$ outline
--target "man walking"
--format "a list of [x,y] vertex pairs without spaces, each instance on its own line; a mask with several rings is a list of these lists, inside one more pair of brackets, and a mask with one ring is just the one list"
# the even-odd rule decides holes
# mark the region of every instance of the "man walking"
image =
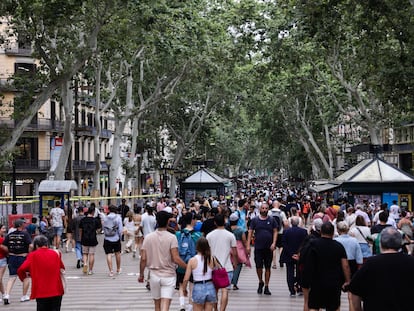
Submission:
[[121,201],[121,205],[119,205],[117,211],[120,215],[122,220],[123,221],[126,216],[127,212],[130,211],[130,207],[126,204],[126,199],[122,199]]
[[[226,269],[229,278],[230,284],[233,277],[233,272],[238,263],[238,259],[236,245],[237,247],[236,240],[234,234],[225,229],[225,222],[223,214],[217,214],[214,218],[217,228],[210,232],[206,237],[209,243],[211,250],[211,254],[216,257],[222,266]],[[219,311],[225,311],[228,303],[228,291],[230,287],[221,289],[220,307]],[[233,264],[232,261],[230,255],[233,259]]]
[[180,257],[178,251],[178,242],[175,236],[167,231],[168,220],[173,216],[170,213],[162,211],[157,213],[156,218],[158,227],[157,230],[149,234],[145,238],[141,250],[140,273],[138,280],[140,283],[144,282],[144,270],[147,266],[151,272],[150,281],[151,294],[153,298],[155,307],[155,311],[165,311],[169,310],[176,283],[176,264],[186,270],[186,263]]
[[333,240],[334,232],[334,225],[330,222],[324,222],[321,228],[321,237],[311,241],[312,247],[306,256],[305,261],[302,284],[305,296],[304,302],[308,304],[304,306],[304,310],[317,310],[324,308],[328,311],[338,310],[340,303],[341,290],[346,288],[350,280],[350,272],[346,252],[343,246],[338,242]]
[[286,272],[288,288],[290,292],[290,297],[295,297],[297,293],[302,295],[302,290],[299,285],[298,278],[297,263],[299,251],[300,248],[306,238],[308,234],[306,229],[299,227],[300,217],[296,216],[292,216],[291,221],[292,227],[285,230],[282,241],[283,251],[281,257],[282,262],[286,263]]
[[79,226],[81,239],[83,258],[83,273],[91,275],[93,274],[94,259],[98,242],[96,234],[96,231],[101,228],[101,221],[97,218],[93,217],[94,215],[95,208],[90,206],[88,209],[87,214],[80,222]]
[[352,294],[352,304],[355,311],[359,311],[406,310],[413,310],[412,302],[410,298],[414,290],[414,284],[410,278],[414,273],[414,257],[410,256],[399,251],[402,244],[402,236],[394,227],[388,227],[382,230],[380,239],[381,253],[375,256],[369,257],[365,264],[355,274],[350,284],[349,289]]
[[80,221],[85,217],[83,207],[78,207],[77,210],[77,215],[72,221],[72,225],[73,237],[75,241],[75,250],[77,261],[76,267],[77,269],[81,268],[83,256],[82,250],[81,237],[79,226],[80,225]]
[[31,299],[36,299],[37,307],[37,311],[59,311],[61,308],[62,297],[64,293],[64,286],[61,275],[64,271],[65,267],[62,261],[60,252],[48,248],[48,238],[42,235],[40,235],[35,237],[33,243],[34,247],[34,251],[29,254],[27,258],[19,268],[18,273],[19,278],[24,282],[28,277],[29,272],[32,280]]
[[64,227],[66,226],[65,221],[65,213],[63,209],[62,210],[60,201],[56,201],[55,203],[55,207],[50,210],[51,222],[54,232],[53,243],[53,247],[56,249],[60,249],[61,237],[62,236]]
[[[278,233],[278,227],[276,221],[268,215],[269,211],[269,205],[263,201],[260,208],[260,215],[252,219],[248,233],[247,252],[250,253],[251,243],[254,232],[255,238],[254,258],[256,267],[256,271],[259,281],[257,292],[259,294],[271,295],[268,285],[270,280],[272,259],[273,259],[273,251],[275,250]],[[265,278],[263,282],[263,266],[265,269]]]
[[[23,230],[25,221],[22,219],[16,219],[14,222],[14,226],[15,230],[7,235],[4,240],[2,245],[0,247],[6,252],[8,252],[8,260],[9,278],[3,298],[3,303],[6,305],[10,303],[10,293],[16,281],[18,268],[20,267],[25,260],[29,252],[32,248],[31,239],[30,235],[27,231]],[[29,288],[30,280],[28,277],[23,280],[23,295],[20,300],[22,302],[29,301],[30,298],[27,294]]]
[[103,222],[104,239],[104,243],[103,247],[106,255],[107,264],[109,269],[109,277],[113,277],[114,275],[112,259],[112,254],[115,254],[116,265],[117,269],[117,274],[121,274],[121,237],[123,229],[122,221],[120,215],[116,214],[117,210],[116,206],[112,205],[109,208],[109,214],[105,218]]

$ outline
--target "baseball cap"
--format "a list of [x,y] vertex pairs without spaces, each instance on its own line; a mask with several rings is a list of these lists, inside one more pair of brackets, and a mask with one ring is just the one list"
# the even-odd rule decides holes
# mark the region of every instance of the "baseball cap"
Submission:
[[229,216],[229,220],[232,221],[238,221],[239,217],[237,213],[233,213]]
[[24,223],[25,225],[25,220],[23,219],[16,219],[14,222],[14,227],[17,228],[21,227]]

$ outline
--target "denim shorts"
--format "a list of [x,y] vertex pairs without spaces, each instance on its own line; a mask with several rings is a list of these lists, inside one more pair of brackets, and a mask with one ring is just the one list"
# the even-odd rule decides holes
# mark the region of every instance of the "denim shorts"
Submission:
[[200,283],[194,284],[192,294],[192,301],[197,304],[203,304],[207,302],[214,303],[218,302],[217,301],[217,297],[216,290],[214,286],[213,282],[209,282],[205,283]]
[[63,227],[53,227],[55,237],[56,236],[57,236],[61,237],[63,233]]
[[0,260],[0,268],[8,266],[7,265],[7,258],[6,257],[1,259]]

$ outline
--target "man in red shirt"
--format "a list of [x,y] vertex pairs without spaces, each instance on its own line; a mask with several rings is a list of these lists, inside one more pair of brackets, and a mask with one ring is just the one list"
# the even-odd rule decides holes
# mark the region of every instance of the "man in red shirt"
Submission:
[[40,235],[35,237],[33,242],[35,250],[29,254],[18,270],[18,276],[22,282],[27,277],[27,273],[30,273],[32,284],[30,299],[36,299],[37,305],[37,311],[60,311],[62,298],[64,291],[64,285],[62,281],[61,273],[64,273],[65,266],[62,261],[60,252],[48,248],[48,239],[44,236]]

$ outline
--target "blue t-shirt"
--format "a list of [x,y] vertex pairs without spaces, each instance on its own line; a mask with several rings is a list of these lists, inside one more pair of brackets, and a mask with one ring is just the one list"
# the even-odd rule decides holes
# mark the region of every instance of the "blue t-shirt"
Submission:
[[253,230],[255,233],[255,249],[269,249],[273,241],[273,233],[274,229],[277,229],[277,223],[273,218],[268,216],[267,218],[263,220],[258,217],[252,218],[249,229]]
[[247,231],[246,220],[246,213],[244,209],[242,210],[237,210],[237,211],[239,218],[237,225],[245,231]]

